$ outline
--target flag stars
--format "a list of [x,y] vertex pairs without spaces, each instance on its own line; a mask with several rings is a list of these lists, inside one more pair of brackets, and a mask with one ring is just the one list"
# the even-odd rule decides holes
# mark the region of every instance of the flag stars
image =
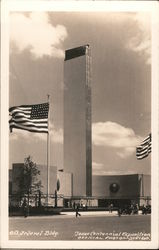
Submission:
[[31,119],[39,119],[48,118],[49,105],[47,102],[46,104],[42,104],[34,105],[32,107],[31,115]]

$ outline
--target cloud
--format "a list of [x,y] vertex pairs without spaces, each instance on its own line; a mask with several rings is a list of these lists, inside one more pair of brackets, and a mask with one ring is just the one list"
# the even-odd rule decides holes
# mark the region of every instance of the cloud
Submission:
[[[92,171],[93,175],[123,175],[125,174],[125,170],[107,170],[110,169],[110,166],[108,167],[109,166],[102,163],[93,162],[92,165]],[[132,174],[137,173],[131,170],[127,170],[126,173],[127,174]]]
[[92,162],[92,168],[95,169],[99,169],[103,168],[104,164],[103,166],[103,163]]
[[126,171],[125,173],[125,170],[117,171],[110,171],[102,170],[96,171],[97,170],[93,171],[93,175],[123,175],[127,174],[125,175],[133,174],[137,174],[137,172],[133,171]]
[[45,12],[33,12],[27,16],[21,13],[12,13],[10,16],[10,40],[16,45],[20,52],[24,50],[29,48],[32,54],[37,58],[39,58],[45,55],[51,56],[59,58],[64,57],[64,52],[61,48],[62,43],[67,37],[67,32],[66,28],[62,25],[52,26],[49,22],[48,14]]
[[95,175],[124,175],[125,173],[128,174],[134,174],[138,173],[134,170],[126,170],[126,173],[124,168],[124,170],[119,169],[121,170],[109,170],[112,168],[106,164],[102,163],[93,162],[92,165],[92,174]]
[[60,127],[60,129],[56,129],[54,125],[52,123],[50,126],[50,134],[51,140],[55,143],[57,143],[62,144],[63,142],[63,131]]
[[139,32],[136,32],[135,36],[134,36],[130,39],[128,45],[126,46],[130,49],[139,53],[145,53],[145,54],[147,58],[146,63],[149,64],[151,63],[151,30],[150,13],[140,12],[138,14],[137,12],[133,19],[137,23],[139,30]]
[[118,170],[109,170],[112,168],[106,164],[97,162],[93,162],[92,165],[92,174],[95,175],[121,175],[130,174],[134,174],[138,173],[134,170],[128,170],[128,168],[125,172],[125,169],[121,170],[122,169]]
[[[134,131],[130,128],[125,128],[125,127],[113,122],[107,121],[109,122],[105,122],[93,123],[92,128],[92,144],[95,146],[107,147],[111,148],[116,151],[116,155],[123,159],[128,157],[132,155],[135,151],[137,144],[138,146],[143,139],[143,138],[139,136],[135,135]],[[31,142],[37,140],[47,141],[46,140],[46,134],[42,133],[29,133],[31,132],[15,129],[14,129],[13,133],[10,134],[10,140],[13,141],[20,139],[28,140]],[[63,144],[63,129],[61,128],[56,128],[54,124],[50,122],[50,139],[52,143]],[[102,163],[93,162],[93,168],[96,169],[102,169],[103,165]]]
[[[29,139],[30,142],[33,141],[37,140],[46,141],[46,134],[44,133],[33,133],[23,130],[15,129],[14,128],[13,133],[10,134],[10,140],[13,141],[21,139]],[[50,134],[50,139],[52,143],[62,144],[63,142],[63,131],[60,127],[59,129],[55,128],[54,124],[50,123],[50,130],[49,128]]]
[[92,162],[92,171],[93,175],[97,175],[101,173],[103,173],[104,165],[103,163]]
[[135,150],[137,145],[141,142],[142,138],[139,136],[135,135],[134,131],[130,128],[126,128],[123,126],[117,123],[108,121],[109,122],[104,122],[94,123],[92,126],[92,137],[93,145],[98,146],[102,146],[109,147],[115,149],[116,149],[116,154],[121,158],[125,158],[133,154]]
[[20,138],[25,139],[23,140],[28,139],[29,135],[32,139],[32,133],[25,131],[26,130],[13,129],[13,131],[14,132],[10,133],[10,138],[9,136],[10,141],[15,141],[19,139]]

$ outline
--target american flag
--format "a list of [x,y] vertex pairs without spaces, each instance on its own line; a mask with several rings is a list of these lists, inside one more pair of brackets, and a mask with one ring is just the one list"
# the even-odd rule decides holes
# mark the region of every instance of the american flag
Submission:
[[13,128],[25,130],[32,132],[44,133],[48,133],[48,117],[49,107],[49,103],[41,103],[43,104],[27,105],[16,106],[9,108],[9,112],[12,117],[9,121],[10,131],[11,131],[11,133]]
[[150,152],[151,154],[151,134],[149,134],[141,143],[138,147],[137,145],[136,151],[136,155],[138,160],[140,160],[148,156],[149,154]]

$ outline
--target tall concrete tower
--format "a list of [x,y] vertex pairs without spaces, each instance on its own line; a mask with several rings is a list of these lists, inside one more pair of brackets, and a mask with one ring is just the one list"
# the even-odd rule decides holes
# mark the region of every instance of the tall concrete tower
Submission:
[[91,69],[90,50],[89,45],[83,46],[67,50],[66,50],[65,54],[64,69],[64,167],[65,171],[73,173],[73,184],[72,195],[78,197],[84,196],[84,197],[92,195],[92,147],[91,124],[91,76],[90,78]]

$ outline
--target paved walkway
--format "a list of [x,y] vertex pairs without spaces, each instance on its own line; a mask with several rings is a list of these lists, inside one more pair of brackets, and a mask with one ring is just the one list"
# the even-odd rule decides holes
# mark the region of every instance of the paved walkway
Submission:
[[[80,216],[102,216],[100,215],[104,216],[102,215],[108,216],[112,216],[117,215],[117,211],[113,211],[111,214],[109,211],[80,211],[78,212],[82,215]],[[75,215],[76,212],[75,211],[71,211],[67,212],[68,211],[64,212],[66,211],[62,212],[61,211],[61,215]]]
[[[97,217],[104,216],[108,217],[113,216],[118,216],[118,215],[117,211],[112,211],[112,213],[111,213],[108,211],[79,211],[79,212],[81,215],[81,217]],[[26,217],[29,218],[36,218],[36,219],[44,217],[48,219],[51,218],[71,218],[75,217],[76,213],[75,211],[64,211],[57,215],[44,215],[30,216]],[[135,215],[120,215],[123,216],[135,216],[142,215],[142,213],[140,210],[139,213]],[[25,217],[21,216],[12,216],[14,217],[10,217],[10,219],[18,218],[20,219]]]
[[[79,213],[83,216],[104,216],[102,215],[107,216],[111,216],[118,215],[118,212],[116,211],[108,212],[110,211],[79,211]],[[65,212],[61,212],[61,215],[75,215],[75,211],[71,211],[67,212],[63,211]],[[136,215],[141,215],[142,213],[140,210],[139,213]]]

